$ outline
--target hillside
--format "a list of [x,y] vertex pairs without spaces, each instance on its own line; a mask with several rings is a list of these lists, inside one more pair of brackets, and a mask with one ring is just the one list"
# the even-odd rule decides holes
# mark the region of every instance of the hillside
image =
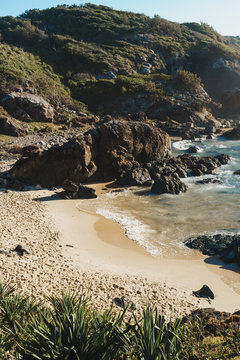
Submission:
[[[223,37],[206,24],[189,23],[181,24],[170,22],[158,16],[151,18],[142,14],[114,10],[107,7],[88,4],[79,6],[61,6],[44,10],[29,10],[17,18],[9,17],[0,17],[0,75],[1,79],[0,95],[3,100],[10,95],[11,101],[2,102],[3,112],[7,111],[10,117],[23,121],[39,121],[39,115],[35,120],[33,112],[28,109],[39,100],[28,97],[29,93],[42,97],[48,104],[47,107],[52,107],[52,117],[41,117],[42,121],[65,122],[87,122],[93,114],[119,116],[134,116],[139,112],[142,116],[169,124],[169,120],[179,123],[214,126],[213,116],[238,117],[240,110],[238,103],[238,93],[233,89],[240,88],[240,50],[239,39],[232,37]],[[16,97],[16,91],[21,94]]]

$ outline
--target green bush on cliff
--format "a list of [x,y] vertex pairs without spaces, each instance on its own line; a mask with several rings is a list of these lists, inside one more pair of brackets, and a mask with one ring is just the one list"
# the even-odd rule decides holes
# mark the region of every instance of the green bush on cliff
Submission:
[[202,86],[200,77],[197,76],[197,75],[185,70],[178,70],[178,71],[174,80],[175,88],[184,91],[190,91],[197,92],[201,87]]
[[17,47],[11,47],[5,44],[0,44],[0,88],[3,92],[16,89],[17,87],[26,86],[26,85],[35,89],[41,94],[55,104],[71,104],[72,102],[69,91],[63,86],[59,77],[57,76],[49,65],[42,62],[40,58],[22,50]]
[[101,111],[101,106],[107,103],[116,102],[116,100],[120,103],[123,98],[137,96],[138,94],[142,94],[147,98],[157,101],[168,101],[168,98],[165,92],[164,87],[165,87],[164,83],[169,81],[172,77],[165,74],[155,74],[147,75],[135,74],[133,75],[122,75],[110,80],[107,79],[93,80],[88,79],[74,82],[70,81],[69,84],[75,97],[87,104],[92,111]]

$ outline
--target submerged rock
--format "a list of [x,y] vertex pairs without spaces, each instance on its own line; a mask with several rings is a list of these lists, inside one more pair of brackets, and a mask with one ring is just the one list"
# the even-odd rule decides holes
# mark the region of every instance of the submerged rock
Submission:
[[197,184],[212,184],[210,183],[215,184],[222,184],[222,181],[218,179],[214,178],[207,178],[205,179],[204,179],[197,181]]
[[240,170],[237,170],[232,173],[235,175],[240,175]]

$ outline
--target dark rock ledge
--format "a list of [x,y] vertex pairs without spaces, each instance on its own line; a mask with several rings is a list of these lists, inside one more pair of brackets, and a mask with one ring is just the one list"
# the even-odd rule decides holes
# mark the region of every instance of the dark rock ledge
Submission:
[[64,181],[68,180],[79,186],[85,183],[115,181],[115,185],[128,186],[152,186],[153,194],[161,194],[165,193],[178,194],[187,190],[187,186],[182,182],[181,178],[206,174],[213,174],[219,166],[226,164],[230,158],[226,155],[221,155],[205,157],[198,157],[187,154],[181,155],[175,158],[171,156],[171,142],[169,136],[163,131],[148,123],[132,121],[115,121],[105,122],[94,129],[73,138],[61,146],[56,146],[45,151],[39,151],[21,159],[14,165],[10,172],[12,178],[25,184],[34,185],[39,184],[45,187],[63,186]]
[[218,255],[224,263],[236,263],[240,266],[240,234],[229,235],[223,234],[217,234],[215,235],[205,235],[199,236],[195,238],[191,238],[185,241],[186,246],[192,249],[196,249],[200,251],[205,255],[212,256]]

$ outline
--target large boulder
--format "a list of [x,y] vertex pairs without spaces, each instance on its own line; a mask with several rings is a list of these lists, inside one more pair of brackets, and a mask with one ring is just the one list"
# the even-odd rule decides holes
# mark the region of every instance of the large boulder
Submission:
[[3,107],[7,110],[9,114],[20,120],[26,121],[49,122],[53,121],[54,117],[54,110],[52,106],[41,96],[26,92],[11,92],[2,98],[1,100]]
[[0,134],[2,134],[12,136],[24,136],[28,134],[28,125],[23,123],[22,122],[12,118],[11,117],[1,116],[0,119]]
[[42,152],[28,158],[19,160],[11,170],[12,176],[30,184],[38,184],[49,187],[54,186],[61,186],[66,178],[78,183],[94,181],[108,181],[118,178],[123,174],[129,171],[134,167],[139,166],[152,161],[161,160],[168,158],[171,152],[171,144],[169,136],[164,132],[149,124],[129,121],[111,121],[101,125],[90,131],[73,139],[61,146],[52,148],[47,151]]

